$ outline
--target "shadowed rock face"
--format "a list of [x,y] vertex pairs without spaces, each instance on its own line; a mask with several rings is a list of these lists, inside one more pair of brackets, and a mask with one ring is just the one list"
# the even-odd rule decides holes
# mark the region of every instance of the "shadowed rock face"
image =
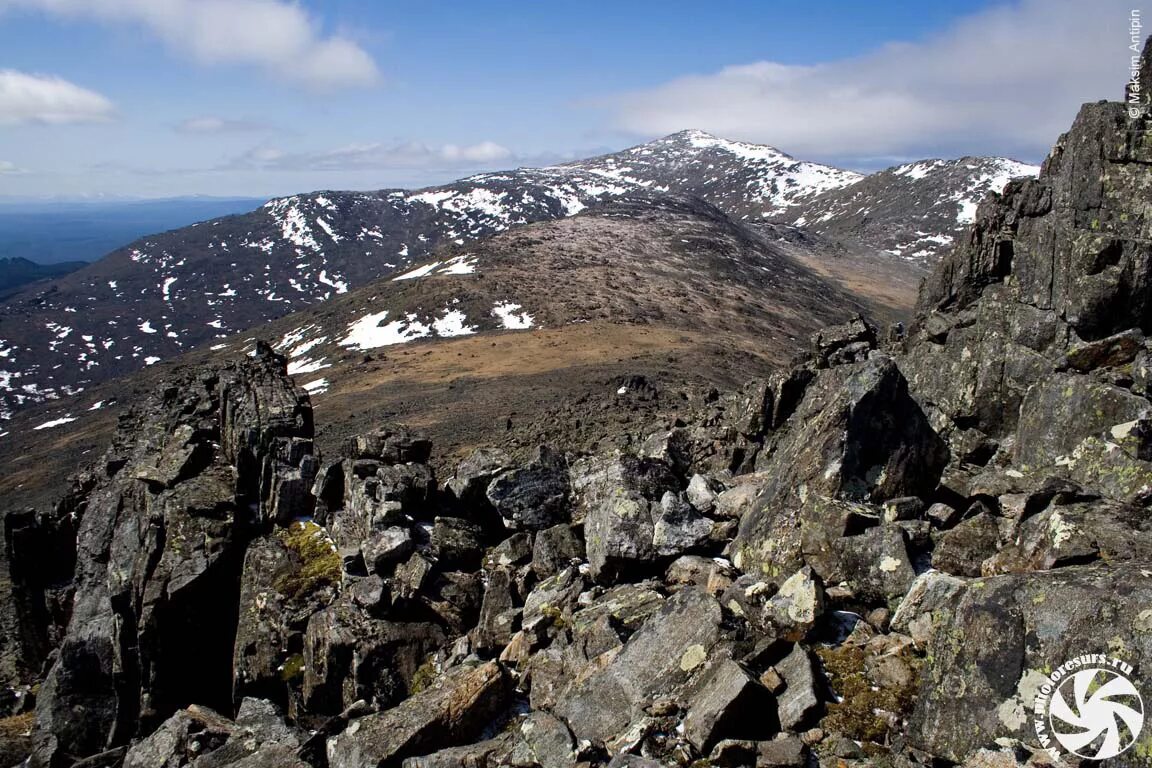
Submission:
[[105,458],[103,473],[64,508],[82,509],[76,531],[76,564],[71,620],[40,695],[37,716],[41,735],[36,758],[44,765],[61,764],[67,756],[85,756],[122,743],[142,729],[146,732],[178,708],[194,703],[231,711],[231,663],[240,570],[247,541],[279,516],[282,506],[309,513],[281,479],[314,473],[310,444],[312,425],[310,403],[284,374],[284,360],[264,348],[254,359],[217,371],[190,374],[172,383],[122,421],[116,442]]
[[1038,179],[1010,183],[1003,196],[989,199],[981,206],[976,224],[922,286],[911,349],[902,366],[919,398],[955,422],[997,437],[1012,433],[1026,389],[1059,364],[1070,349],[1131,329],[1147,334],[1152,328],[1152,220],[1147,202],[1152,198],[1150,118],[1132,118],[1123,104],[1102,102],[1083,106],[1071,129],[1058,140]]

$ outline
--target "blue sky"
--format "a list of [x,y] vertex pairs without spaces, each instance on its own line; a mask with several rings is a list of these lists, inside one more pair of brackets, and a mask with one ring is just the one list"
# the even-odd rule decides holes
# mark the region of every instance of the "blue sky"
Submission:
[[727,137],[773,144],[796,156],[866,169],[933,155],[1002,154],[1038,161],[1084,100],[1119,96],[1127,64],[1128,7],[1113,0],[987,0],[838,2],[633,0],[566,2],[495,0],[325,0],[0,0],[0,196],[65,196],[274,195],[314,189],[427,185],[488,168],[538,164],[619,148],[684,128],[701,128]]

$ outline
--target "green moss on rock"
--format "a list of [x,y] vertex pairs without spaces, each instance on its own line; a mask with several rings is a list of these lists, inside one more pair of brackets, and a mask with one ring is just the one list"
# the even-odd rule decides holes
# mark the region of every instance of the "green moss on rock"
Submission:
[[342,581],[342,561],[336,547],[324,528],[311,521],[295,522],[277,534],[283,544],[293,556],[295,567],[279,575],[273,584],[277,590],[290,599],[300,599],[327,587],[337,587]]
[[891,728],[888,720],[877,712],[890,712],[904,718],[911,712],[918,683],[919,664],[917,659],[905,658],[914,674],[910,684],[896,688],[877,687],[865,672],[867,654],[863,649],[855,646],[844,645],[836,648],[818,648],[816,652],[822,662],[831,684],[842,701],[828,704],[827,714],[820,723],[825,732],[835,732],[861,742],[887,743]]

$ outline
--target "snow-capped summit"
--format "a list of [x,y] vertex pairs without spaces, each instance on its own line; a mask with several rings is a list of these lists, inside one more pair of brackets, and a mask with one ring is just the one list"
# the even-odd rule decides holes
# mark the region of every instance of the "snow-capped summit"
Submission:
[[1001,193],[1009,180],[1019,177],[1035,177],[1040,167],[1001,157],[964,157],[956,160],[929,159],[899,165],[868,176],[853,186],[830,191],[791,209],[782,217],[783,221],[838,239],[849,238],[898,258],[925,264],[934,262],[974,220],[978,204],[990,193]]
[[615,153],[572,163],[561,167],[582,169],[651,189],[703,197],[736,218],[753,220],[773,217],[822,193],[854,184],[864,177],[860,174],[826,165],[798,160],[771,146],[722,139],[699,130],[686,130]]

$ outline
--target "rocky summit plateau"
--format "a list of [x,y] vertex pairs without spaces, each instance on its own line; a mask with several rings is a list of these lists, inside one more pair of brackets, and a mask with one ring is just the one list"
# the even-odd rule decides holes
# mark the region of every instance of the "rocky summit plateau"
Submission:
[[[1073,659],[1118,659],[1138,689],[1152,674],[1152,44],[1147,44],[1131,100],[1085,104],[1034,177],[1010,180],[972,210],[951,192],[967,164],[992,177],[1021,169],[969,160],[904,165],[883,174],[938,185],[903,198],[920,213],[885,232],[861,218],[839,218],[859,239],[847,265],[826,260],[844,244],[831,222],[884,185],[693,132],[546,174],[628,188],[610,200],[540,203],[551,213],[449,242],[359,286],[328,285],[338,295],[122,380],[91,383],[101,448],[64,482],[8,486],[0,588],[0,764],[47,768],[809,768],[982,768],[1152,765],[1152,732],[1126,688],[1076,684],[1080,712],[1047,717],[1045,688]],[[881,245],[914,257],[941,215],[956,226],[905,317],[887,282],[850,274]],[[749,157],[782,172],[750,198],[717,194],[685,149]],[[302,240],[322,207],[335,241],[353,202],[322,195],[269,204]],[[185,258],[158,238],[109,262]],[[413,217],[424,202],[384,193],[353,204],[407,207]],[[684,165],[661,177],[647,161],[672,146]],[[79,420],[66,414],[40,425],[47,444]],[[475,185],[419,194],[485,201]],[[333,260],[314,278],[345,279]],[[695,189],[657,189],[691,176]],[[816,180],[802,195],[786,179]],[[94,266],[66,279],[92,281]]]

